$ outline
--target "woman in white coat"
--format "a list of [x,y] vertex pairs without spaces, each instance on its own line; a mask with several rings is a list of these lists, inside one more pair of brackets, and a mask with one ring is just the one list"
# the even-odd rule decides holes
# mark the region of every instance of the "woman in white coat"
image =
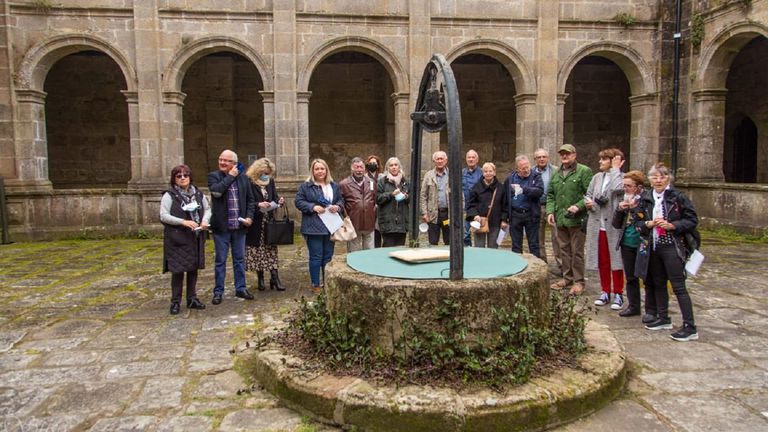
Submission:
[[620,251],[616,247],[621,237],[621,230],[614,228],[611,223],[614,211],[623,198],[623,176],[620,170],[624,163],[624,155],[620,150],[612,148],[603,150],[599,153],[600,163],[600,172],[594,175],[588,188],[585,198],[585,205],[589,214],[586,237],[586,268],[590,270],[598,270],[602,291],[594,305],[602,306],[611,302],[611,294],[613,293],[612,309],[617,310],[621,309],[623,305],[623,294],[624,282],[623,265]]

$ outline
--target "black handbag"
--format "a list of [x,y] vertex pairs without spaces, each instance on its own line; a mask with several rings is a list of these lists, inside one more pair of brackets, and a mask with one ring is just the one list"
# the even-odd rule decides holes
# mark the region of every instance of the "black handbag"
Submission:
[[294,221],[289,218],[287,206],[283,205],[284,213],[284,219],[270,219],[265,224],[265,243],[268,245],[290,245],[294,243]]

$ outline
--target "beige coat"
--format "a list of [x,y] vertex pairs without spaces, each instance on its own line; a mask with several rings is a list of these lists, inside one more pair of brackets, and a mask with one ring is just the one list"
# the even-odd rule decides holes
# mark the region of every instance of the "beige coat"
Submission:
[[[430,223],[436,223],[438,215],[438,189],[435,169],[427,171],[422,181],[420,192],[420,205],[421,215],[427,214],[429,224]],[[446,189],[450,201],[450,183],[446,188]],[[448,168],[445,169],[449,176]]]

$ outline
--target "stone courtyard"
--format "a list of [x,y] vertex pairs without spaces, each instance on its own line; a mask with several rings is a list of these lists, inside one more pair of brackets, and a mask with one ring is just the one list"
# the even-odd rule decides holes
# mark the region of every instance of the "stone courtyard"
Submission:
[[[253,303],[235,299],[230,287],[221,306],[210,305],[212,279],[211,256],[199,282],[200,298],[208,305],[205,311],[186,311],[174,318],[168,314],[170,276],[160,274],[162,241],[158,239],[75,240],[46,243],[19,243],[0,246],[0,431],[334,431],[280,405],[279,401],[250,381],[247,366],[235,360],[255,330],[282,317],[296,307],[296,298],[310,293],[297,288],[308,285],[304,242],[280,249],[282,277],[289,288],[287,292],[257,292]],[[610,327],[626,350],[630,366],[627,390],[604,410],[557,430],[568,431],[768,431],[768,286],[763,273],[768,244],[731,242],[705,234],[703,253],[708,257],[701,274],[689,280],[701,340],[689,343],[674,343],[665,332],[650,332],[641,328],[639,319],[621,319],[608,309],[597,310],[593,319]],[[590,303],[599,290],[593,277],[583,298]],[[679,312],[673,303],[673,322],[679,325]]]

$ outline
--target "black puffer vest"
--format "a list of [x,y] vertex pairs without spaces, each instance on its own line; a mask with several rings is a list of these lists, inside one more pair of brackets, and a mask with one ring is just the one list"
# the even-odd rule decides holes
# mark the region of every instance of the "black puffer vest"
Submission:
[[[205,233],[201,231],[193,231],[181,225],[170,225],[164,223],[164,249],[163,272],[179,273],[198,270],[205,268]],[[183,219],[192,220],[189,214],[181,209],[183,199],[176,190],[172,188],[167,191],[172,198],[171,215]],[[205,211],[203,207],[203,195],[198,189],[195,198],[199,206],[197,212],[201,222]]]

